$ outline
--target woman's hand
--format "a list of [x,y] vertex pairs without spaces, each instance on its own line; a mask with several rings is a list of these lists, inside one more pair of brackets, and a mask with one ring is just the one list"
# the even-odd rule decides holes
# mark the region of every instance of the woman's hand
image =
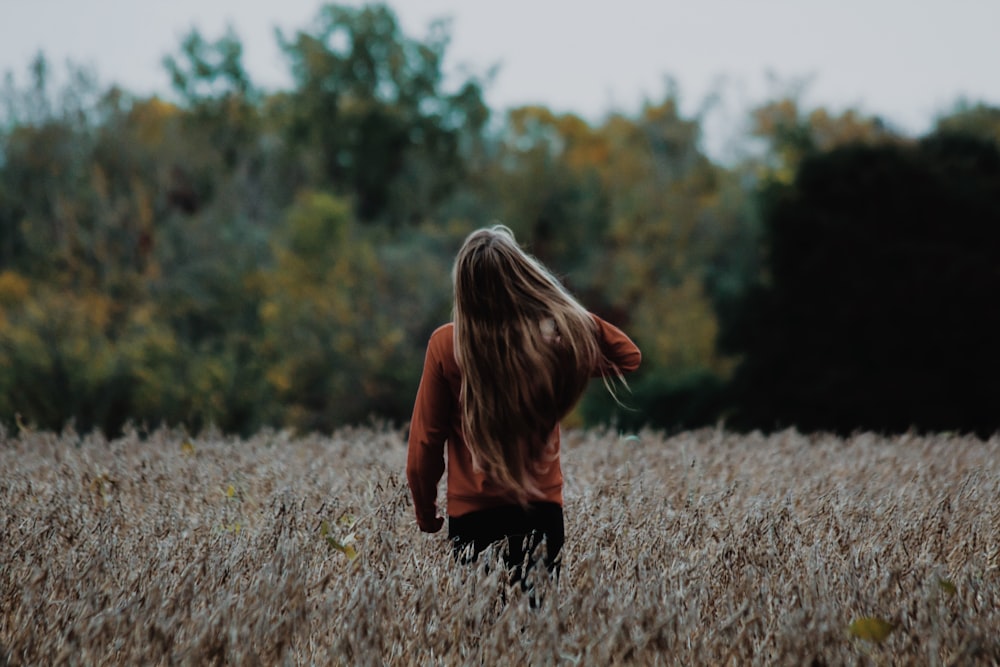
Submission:
[[436,533],[441,530],[444,524],[444,518],[440,516],[435,516],[432,522],[426,523],[420,523],[419,527],[422,532],[429,533]]

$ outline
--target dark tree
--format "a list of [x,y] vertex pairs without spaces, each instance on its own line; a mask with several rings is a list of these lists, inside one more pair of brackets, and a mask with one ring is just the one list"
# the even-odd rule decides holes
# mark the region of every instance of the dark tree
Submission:
[[911,145],[849,146],[804,160],[791,186],[774,186],[762,196],[769,252],[767,277],[751,291],[742,308],[723,321],[723,346],[744,356],[732,383],[735,412],[730,422],[735,427],[768,429],[793,425],[804,430],[960,430],[989,434],[1000,428],[997,381],[1000,376],[1000,308],[1000,153],[996,143],[969,135],[937,134]]

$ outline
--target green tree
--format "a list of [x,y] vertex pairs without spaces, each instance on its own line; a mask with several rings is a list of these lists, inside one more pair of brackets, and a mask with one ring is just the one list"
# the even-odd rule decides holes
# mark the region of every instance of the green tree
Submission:
[[974,136],[1000,144],[1000,107],[992,106],[985,103],[973,103],[966,101],[960,101],[952,112],[938,119],[936,123],[936,131],[940,134],[964,134]]
[[610,147],[607,181],[611,199],[611,217],[604,260],[597,273],[611,303],[632,316],[631,327],[644,349],[644,359],[661,372],[678,372],[706,368],[721,372],[725,362],[714,355],[715,319],[704,285],[705,271],[734,223],[722,201],[724,173],[705,156],[699,145],[700,127],[698,119],[685,119],[679,113],[677,97],[668,96],[661,104],[647,104],[635,122],[619,117],[610,119],[605,129]]
[[325,193],[304,191],[287,214],[282,233],[275,241],[275,267],[262,272],[259,279],[265,293],[260,308],[263,333],[261,354],[266,363],[266,379],[281,403],[281,422],[303,430],[329,429],[343,423],[364,419],[379,396],[373,374],[385,365],[394,348],[404,342],[401,323],[388,321],[381,299],[387,277],[377,259],[374,247],[364,238],[345,202]]
[[821,107],[809,111],[802,109],[797,95],[789,95],[773,100],[759,106],[752,111],[752,136],[764,140],[766,148],[761,171],[764,178],[787,184],[793,179],[798,166],[805,157],[831,150],[839,146],[857,143],[874,145],[899,142],[904,139],[877,116],[867,116],[854,109],[848,109],[839,114],[835,114]]
[[384,220],[397,225],[424,221],[463,178],[463,144],[473,143],[488,119],[489,111],[482,99],[480,80],[466,77],[452,93],[444,89],[442,64],[448,41],[447,26],[435,22],[423,42],[403,35],[393,11],[382,5],[353,7],[326,5],[321,8],[313,32],[298,31],[291,39],[279,34],[279,40],[290,62],[296,89],[275,99],[272,108],[279,122],[286,127],[291,150],[310,152],[308,183],[350,198],[360,221]]
[[606,142],[600,133],[579,117],[572,114],[557,115],[543,107],[531,106],[511,110],[496,146],[496,156],[487,175],[489,189],[484,198],[492,218],[510,226],[519,238],[531,247],[533,253],[557,271],[577,290],[592,292],[594,270],[601,244],[595,242],[606,234],[608,223],[608,194],[603,179],[607,149]]
[[251,81],[242,61],[243,47],[238,35],[230,28],[222,37],[213,42],[207,41],[198,30],[192,30],[183,38],[179,54],[166,56],[163,61],[170,76],[174,90],[189,113],[187,129],[191,139],[200,139],[219,156],[222,165],[229,171],[237,167],[244,153],[255,148],[260,128],[259,110],[261,96]]

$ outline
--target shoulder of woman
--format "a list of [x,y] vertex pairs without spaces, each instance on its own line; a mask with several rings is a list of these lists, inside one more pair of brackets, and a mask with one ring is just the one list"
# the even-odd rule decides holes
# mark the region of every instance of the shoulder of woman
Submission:
[[454,323],[450,322],[440,326],[434,330],[430,337],[430,343],[439,343],[445,340],[453,341],[454,331]]
[[444,359],[453,357],[454,353],[454,324],[449,322],[438,327],[431,335],[429,340],[428,347],[438,358]]

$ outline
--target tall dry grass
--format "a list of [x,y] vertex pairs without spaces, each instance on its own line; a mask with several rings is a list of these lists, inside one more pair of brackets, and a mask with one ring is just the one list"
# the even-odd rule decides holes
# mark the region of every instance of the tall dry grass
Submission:
[[[626,438],[607,433],[571,432],[564,435],[567,537],[561,581],[541,581],[542,607],[534,611],[516,592],[503,604],[501,573],[453,564],[445,537],[418,533],[403,475],[405,446],[400,432],[360,427],[320,438],[264,432],[246,441],[207,436],[187,442],[182,433],[165,430],[108,441],[97,435],[6,433],[0,443],[0,664],[59,664],[707,664],[1000,664],[1000,439],[859,435],[848,440],[787,432],[764,438],[706,430],[665,438],[652,432]],[[889,631],[883,641],[862,637]]]

